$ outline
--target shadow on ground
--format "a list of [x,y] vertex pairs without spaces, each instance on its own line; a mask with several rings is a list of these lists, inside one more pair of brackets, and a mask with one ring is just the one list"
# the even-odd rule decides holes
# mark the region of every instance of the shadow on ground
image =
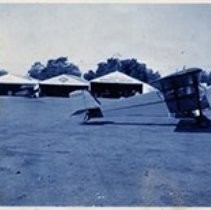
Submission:
[[160,123],[142,122],[121,122],[109,121],[103,120],[105,121],[100,120],[102,121],[89,121],[81,123],[82,125],[89,126],[97,126],[110,125],[129,126],[160,126],[162,127],[175,126],[174,132],[184,132],[201,133],[211,133],[211,120],[208,127],[200,127],[196,124],[194,120],[181,120],[177,123]]
[[174,131],[177,132],[186,132],[203,133],[211,133],[211,122],[209,119],[210,123],[209,121],[209,126],[205,127],[200,127],[200,126],[196,124],[194,120],[180,120],[176,127]]
[[123,122],[107,121],[93,121],[89,122],[83,122],[82,125],[102,125],[111,124],[115,125],[130,126],[135,126],[133,125],[142,126],[152,126],[150,125],[155,126],[176,126],[176,124],[174,123],[151,123],[135,122]]

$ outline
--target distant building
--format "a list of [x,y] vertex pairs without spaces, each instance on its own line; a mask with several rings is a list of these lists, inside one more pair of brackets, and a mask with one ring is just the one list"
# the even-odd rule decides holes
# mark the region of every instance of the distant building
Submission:
[[89,86],[89,84],[84,80],[79,77],[76,76],[63,74],[63,75],[56,76],[49,79],[44,80],[39,83],[40,87],[40,96],[61,97],[69,97],[69,93],[76,90],[84,90],[84,89],[88,90]]
[[0,95],[25,95],[29,94],[30,91],[34,89],[32,88],[37,85],[37,83],[36,81],[31,79],[18,76],[13,75],[9,73],[2,76],[0,76]]
[[91,84],[90,85],[92,94],[96,97],[115,98],[123,97],[127,97],[133,95],[135,95],[137,92],[141,94],[144,93],[154,90],[154,88],[147,84],[141,81],[131,77],[121,72],[117,71],[111,73],[95,79],[91,80]]

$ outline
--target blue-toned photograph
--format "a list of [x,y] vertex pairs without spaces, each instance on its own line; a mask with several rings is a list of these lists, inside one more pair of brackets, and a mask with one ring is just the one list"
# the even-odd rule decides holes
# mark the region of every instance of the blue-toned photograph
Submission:
[[0,3],[0,206],[6,207],[10,206],[109,207],[211,207],[211,32],[211,4],[123,3],[93,3]]

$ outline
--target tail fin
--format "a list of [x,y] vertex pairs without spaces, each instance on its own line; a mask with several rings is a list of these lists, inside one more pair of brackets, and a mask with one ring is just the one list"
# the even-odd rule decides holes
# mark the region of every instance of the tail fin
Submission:
[[77,107],[77,111],[76,109],[71,115],[71,116],[82,115],[83,113],[84,117],[85,122],[86,121],[92,118],[98,118],[103,117],[102,111],[100,107],[100,102],[94,98],[91,94],[91,93],[86,90],[82,90],[78,91],[75,91],[71,93],[70,93],[69,97],[72,98],[75,103],[74,109],[75,108]]

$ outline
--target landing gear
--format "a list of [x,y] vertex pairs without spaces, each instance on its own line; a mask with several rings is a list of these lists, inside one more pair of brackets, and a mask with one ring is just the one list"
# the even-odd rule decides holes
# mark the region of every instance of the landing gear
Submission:
[[83,118],[84,122],[86,122],[90,119],[90,115],[88,110],[85,112],[84,119]]
[[92,118],[98,118],[103,117],[103,115],[101,109],[98,107],[94,108],[91,108],[86,110],[84,118],[84,122],[86,122]]

